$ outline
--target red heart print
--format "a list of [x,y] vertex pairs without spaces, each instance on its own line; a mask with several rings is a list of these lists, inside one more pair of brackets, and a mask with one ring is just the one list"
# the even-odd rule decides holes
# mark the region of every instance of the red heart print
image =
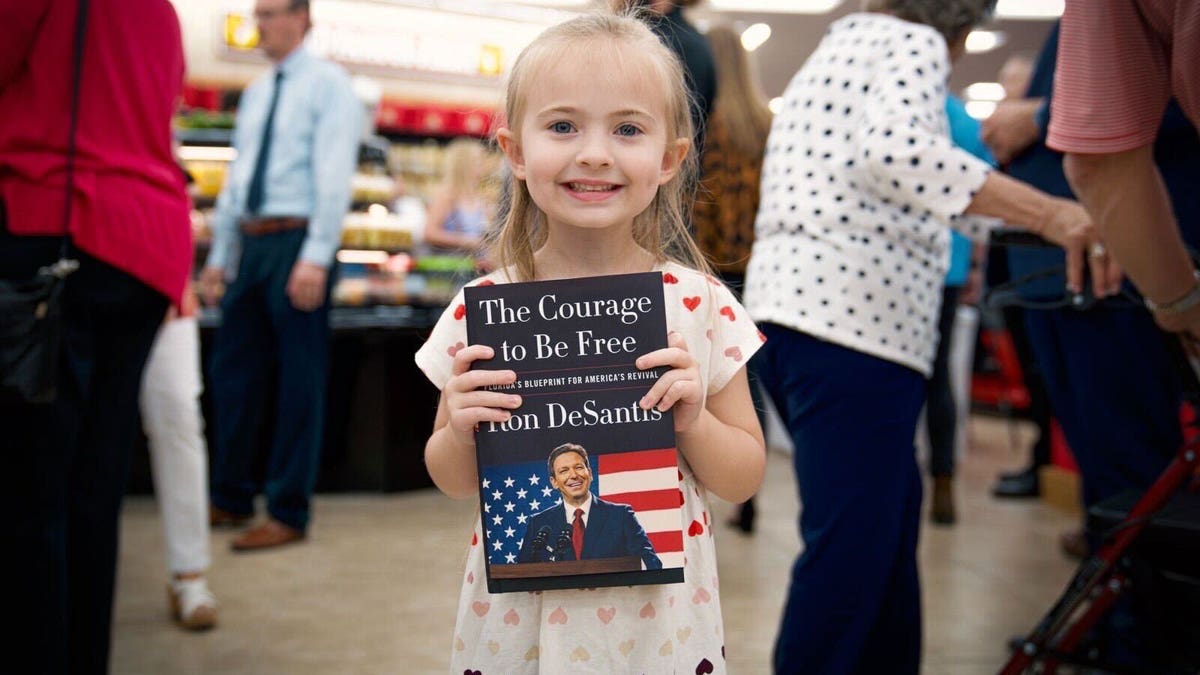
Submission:
[[520,621],[519,615],[514,609],[510,609],[504,616],[503,619],[504,623],[510,625],[519,625]]
[[705,588],[698,588],[693,597],[693,604],[703,604],[711,601],[711,595]]
[[477,533],[473,533],[472,537],[471,546],[475,546],[478,542],[478,538]]
[[724,354],[728,357],[732,358],[735,362],[739,362],[742,360],[743,356],[739,346],[734,346],[724,350]]
[[453,358],[458,352],[466,346],[460,341],[455,344],[447,348],[447,352],[449,356]]
[[467,580],[468,584],[473,584],[474,577],[473,572],[473,571],[468,573],[468,575]]
[[477,616],[482,617],[486,615],[490,609],[490,603],[478,601],[473,603],[472,608],[474,612]]
[[700,661],[695,670],[696,675],[711,675],[714,671],[714,665],[706,658]]
[[565,624],[568,619],[566,612],[560,607],[557,607],[550,615],[549,620],[549,624]]
[[713,333],[712,329],[708,329],[706,332],[706,336],[710,342],[713,338]]
[[680,502],[681,506],[685,504],[685,494],[683,490],[679,490]]
[[734,321],[735,319],[734,309],[730,306],[723,306],[719,312],[720,314],[728,317],[730,321]]
[[609,624],[614,617],[616,612],[615,607],[603,608],[597,608],[597,615],[600,621],[605,624]]
[[679,279],[672,274],[668,272],[663,274],[663,280],[665,284],[675,284],[679,283]]
[[682,482],[684,478],[682,473],[681,470],[677,470],[678,479],[681,483]]
[[702,534],[704,531],[704,527],[699,521],[693,520],[690,525],[688,529],[688,536],[696,536]]
[[708,515],[706,510],[702,514],[703,519],[705,525],[708,525]]
[[640,617],[646,619],[653,619],[656,615],[656,611],[652,603],[647,602],[640,611],[639,614]]
[[720,286],[721,284],[716,278],[710,275],[706,275],[706,279],[707,279],[709,283],[715,286]]
[[455,320],[461,320],[465,317],[466,311],[465,304],[460,304],[455,308],[454,315]]
[[484,279],[476,286],[482,287],[494,285],[495,281],[488,279]]
[[760,331],[758,331],[757,334],[759,339],[761,343],[766,343],[767,339],[766,335]]
[[694,296],[692,297],[683,298],[682,301],[685,307],[690,311],[694,311],[700,305],[701,301],[701,296]]

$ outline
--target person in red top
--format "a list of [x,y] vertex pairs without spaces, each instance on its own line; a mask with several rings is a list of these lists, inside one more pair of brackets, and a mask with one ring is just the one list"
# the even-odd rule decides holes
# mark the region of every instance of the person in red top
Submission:
[[1169,99],[1174,97],[1193,124],[1200,130],[1200,4],[1192,0],[1068,0],[1062,20],[1057,69],[1047,146],[1066,153],[1064,168],[1072,188],[1100,227],[1105,244],[1093,246],[1092,257],[1115,256],[1145,298],[1161,328],[1200,336],[1200,276],[1186,252],[1164,183],[1154,161],[1154,142]]
[[[0,392],[0,431],[5,449],[0,481],[0,506],[9,516],[1,578],[6,579],[5,610],[18,619],[3,635],[5,672],[104,673],[108,668],[119,510],[137,430],[137,397],[144,364],[170,301],[179,302],[190,269],[191,241],[184,178],[172,157],[170,120],[183,87],[184,61],[178,17],[168,0],[89,0],[82,63],[75,167],[69,230],[79,270],[66,279],[58,395],[54,403],[34,405]],[[62,235],[77,1],[23,0],[0,4],[0,276],[8,281],[31,278],[39,267],[56,261]]]

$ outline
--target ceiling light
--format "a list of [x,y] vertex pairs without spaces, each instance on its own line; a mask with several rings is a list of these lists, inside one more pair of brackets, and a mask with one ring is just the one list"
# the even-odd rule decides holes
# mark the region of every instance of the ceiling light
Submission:
[[783,109],[784,103],[784,99],[781,97],[776,97],[771,99],[768,103],[768,107],[772,113],[778,115]]
[[752,13],[784,13],[817,14],[829,12],[842,4],[843,0],[709,0],[709,6],[716,11]]
[[1065,0],[998,0],[995,12],[996,17],[1002,19],[1051,19],[1060,17],[1063,11]]
[[1006,93],[1002,85],[997,82],[977,82],[968,86],[965,91],[966,97],[971,100],[996,102],[1005,98]]
[[967,53],[983,53],[988,52],[1004,44],[1006,40],[1005,33],[997,31],[973,30],[968,35],[966,39],[965,46]]
[[771,30],[770,26],[764,23],[755,23],[744,30],[741,34],[741,44],[747,51],[752,52],[764,44],[771,37]]
[[965,108],[968,115],[976,119],[984,119],[990,116],[995,111],[997,103],[993,101],[985,101],[974,100],[965,102]]

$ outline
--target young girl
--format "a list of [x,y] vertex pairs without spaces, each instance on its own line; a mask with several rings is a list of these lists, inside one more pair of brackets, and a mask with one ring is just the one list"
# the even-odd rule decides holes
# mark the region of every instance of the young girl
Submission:
[[[639,357],[638,368],[670,367],[639,403],[644,408],[673,409],[682,479],[685,569],[684,584],[499,594],[487,593],[479,516],[475,517],[453,642],[451,672],[512,673],[558,672],[639,673],[725,673],[723,633],[707,489],[732,502],[745,500],[760,485],[764,463],[764,445],[748,391],[744,364],[762,343],[756,328],[728,290],[710,275],[683,222],[685,173],[694,166],[686,91],[678,62],[646,27],[633,18],[596,14],[575,19],[544,32],[517,58],[507,90],[506,127],[496,134],[514,175],[511,209],[493,244],[501,268],[476,283],[499,283],[653,271],[661,272],[666,300],[669,347]],[[515,381],[513,371],[469,371],[472,360],[493,358],[493,348],[482,344],[467,347],[463,314],[448,309],[415,360],[442,392],[434,429],[426,447],[426,464],[437,486],[452,498],[479,498],[473,429],[478,422],[507,420],[521,397],[482,389]]]

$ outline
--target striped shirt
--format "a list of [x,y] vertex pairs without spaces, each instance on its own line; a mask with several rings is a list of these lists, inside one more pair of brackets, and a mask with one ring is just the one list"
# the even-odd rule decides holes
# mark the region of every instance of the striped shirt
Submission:
[[1168,100],[1174,96],[1194,125],[1200,125],[1200,3],[1195,0],[1068,0],[1062,20],[1057,69],[1047,145],[1059,151],[1083,153],[1111,153],[1127,151],[1153,143]]

